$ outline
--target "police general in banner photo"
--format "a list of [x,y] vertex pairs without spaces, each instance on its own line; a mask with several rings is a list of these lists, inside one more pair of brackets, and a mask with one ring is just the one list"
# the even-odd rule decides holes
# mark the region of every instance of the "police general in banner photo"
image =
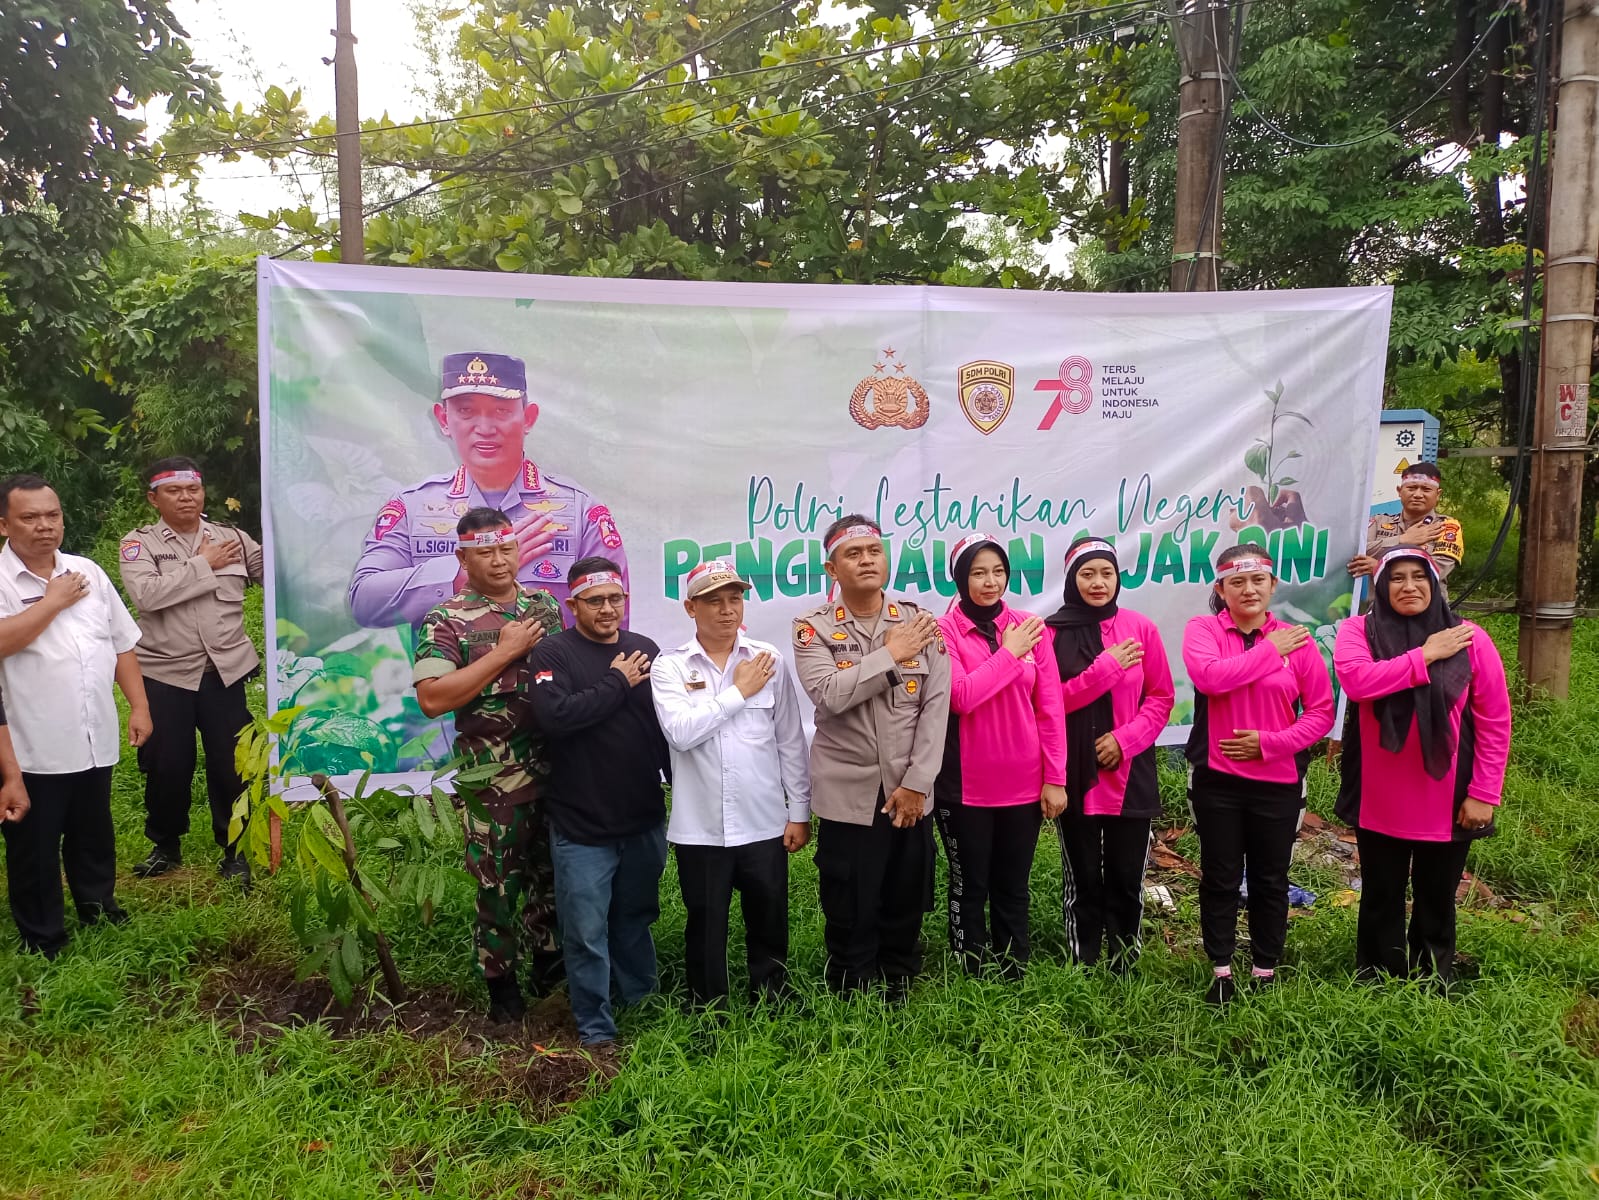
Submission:
[[604,556],[627,571],[621,536],[611,511],[574,482],[546,474],[525,452],[524,439],[540,412],[528,394],[525,362],[509,355],[469,351],[443,357],[440,401],[432,409],[440,431],[452,444],[459,464],[453,473],[431,477],[390,499],[378,513],[352,578],[349,594],[352,615],[362,626],[418,625],[431,608],[464,590],[466,580],[456,557],[458,519],[470,509],[481,507],[503,511],[511,518],[519,547],[518,582],[549,590],[560,602],[566,600],[568,569],[581,557]]

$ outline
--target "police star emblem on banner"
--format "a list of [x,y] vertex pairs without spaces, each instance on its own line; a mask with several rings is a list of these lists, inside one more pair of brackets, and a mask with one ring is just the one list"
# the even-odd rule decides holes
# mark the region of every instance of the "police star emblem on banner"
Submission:
[[874,374],[859,381],[851,397],[849,407],[852,418],[866,430],[894,426],[910,430],[918,428],[926,423],[929,413],[929,397],[922,385],[907,373],[907,365],[902,361],[896,361],[896,352],[889,347],[883,351],[882,360],[875,364]]

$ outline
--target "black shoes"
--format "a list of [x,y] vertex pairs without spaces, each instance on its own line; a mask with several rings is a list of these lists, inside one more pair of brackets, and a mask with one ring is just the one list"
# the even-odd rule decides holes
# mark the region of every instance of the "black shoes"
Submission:
[[132,872],[136,877],[145,879],[158,877],[176,870],[182,866],[181,852],[177,849],[155,846],[144,860],[133,866]]
[[1236,984],[1234,978],[1230,975],[1214,975],[1205,996],[1206,1003],[1216,1006],[1223,1006],[1232,1001],[1236,994]]
[[242,854],[231,853],[226,855],[219,865],[218,872],[221,878],[225,880],[237,880],[247,889],[251,883],[251,871],[248,861]]
[[130,920],[129,914],[113,901],[107,904],[79,910],[79,922],[81,926],[87,927],[102,923],[112,926],[122,926]]
[[527,1007],[519,986],[514,977],[502,977],[486,981],[490,999],[489,1020],[495,1023],[501,1023],[519,1021],[526,1015]]

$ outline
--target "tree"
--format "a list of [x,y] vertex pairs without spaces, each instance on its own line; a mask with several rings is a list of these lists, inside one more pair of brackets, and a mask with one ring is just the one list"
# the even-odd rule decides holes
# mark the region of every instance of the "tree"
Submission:
[[144,123],[132,114],[140,106],[164,96],[175,118],[197,118],[216,103],[213,73],[193,64],[183,33],[163,0],[22,0],[0,8],[0,435],[6,437],[8,468],[42,469],[60,482],[70,515],[83,519],[112,482],[114,472],[84,455],[90,435],[109,436],[112,430],[101,411],[116,400],[86,370],[86,338],[103,324],[109,307],[104,258],[130,232],[141,192],[160,180],[165,169],[144,139]]
[[[1025,242],[1104,234],[1108,216],[1092,179],[1051,140],[1066,130],[1082,137],[1131,136],[1138,116],[1097,74],[1110,25],[1102,14],[1128,5],[926,0],[838,25],[824,22],[814,7],[735,0],[552,7],[538,0],[484,0],[460,29],[456,53],[486,79],[450,119],[403,126],[368,121],[362,157],[417,181],[392,201],[374,208],[365,233],[373,262],[621,276],[869,282],[1055,283],[1046,276],[982,269],[987,259],[968,216],[996,217]],[[332,122],[308,119],[293,96],[271,88],[258,108],[184,122],[167,137],[169,151],[328,158]],[[304,209],[264,214],[257,226],[290,230],[311,246],[327,246],[334,223]]]

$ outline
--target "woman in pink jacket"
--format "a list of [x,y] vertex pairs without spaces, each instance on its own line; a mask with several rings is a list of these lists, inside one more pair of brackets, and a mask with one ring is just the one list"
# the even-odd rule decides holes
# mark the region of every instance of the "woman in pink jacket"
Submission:
[[1153,620],[1118,606],[1121,584],[1114,546],[1103,540],[1085,536],[1072,543],[1066,552],[1063,606],[1045,621],[1054,634],[1053,648],[1066,711],[1067,807],[1056,821],[1062,856],[1064,926],[1074,961],[1095,964],[1106,942],[1112,969],[1125,973],[1139,956],[1143,883],[1151,837],[1151,824],[1162,808],[1157,786],[1155,742],[1174,708],[1173,681],[1162,640]]
[[[949,865],[948,914],[951,947],[971,973],[993,960],[1009,978],[1020,978],[1029,957],[1029,879],[1042,817],[1054,818],[1064,807],[1066,767],[1063,714],[1049,631],[1038,617],[1006,607],[1003,599],[1010,567],[1003,547],[987,535],[975,534],[959,542],[951,553],[952,574],[960,599],[940,621],[951,664],[950,716],[942,767],[934,787],[935,815]],[[985,905],[992,911],[992,939],[985,921]]]
[[[1335,647],[1335,670],[1349,700],[1358,707],[1357,736],[1344,742],[1338,816],[1356,827],[1363,882],[1357,934],[1357,970],[1361,975],[1432,973],[1446,983],[1451,976],[1455,945],[1455,897],[1472,840],[1493,834],[1494,809],[1500,802],[1510,742],[1511,708],[1502,660],[1491,638],[1479,627],[1453,614],[1444,595],[1436,564],[1424,549],[1403,547],[1385,554],[1375,574],[1373,607],[1366,616],[1349,618],[1340,628]],[[1407,944],[1405,903],[1407,880],[1413,897]]]
[[1304,806],[1304,778],[1311,746],[1329,732],[1333,721],[1333,696],[1326,666],[1307,629],[1274,618],[1268,608],[1278,582],[1266,549],[1246,542],[1220,554],[1209,616],[1192,618],[1185,630],[1182,657],[1195,692],[1194,721],[1186,752],[1190,767],[1189,799],[1201,848],[1200,908],[1202,940],[1214,970],[1206,1000],[1220,1004],[1232,999],[1240,888],[1246,868],[1253,986],[1273,983],[1286,939],[1289,865]]

